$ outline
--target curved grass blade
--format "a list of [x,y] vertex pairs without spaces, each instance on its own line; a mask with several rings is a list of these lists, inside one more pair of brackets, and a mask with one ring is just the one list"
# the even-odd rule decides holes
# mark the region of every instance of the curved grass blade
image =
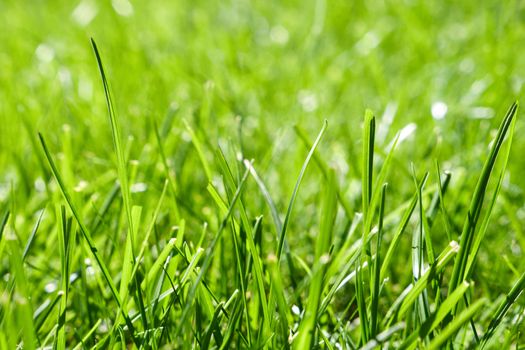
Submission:
[[60,191],[79,226],[80,231],[87,243],[101,271],[104,278],[110,289],[112,295],[131,333],[134,342],[137,347],[141,347],[134,334],[134,328],[128,316],[122,308],[122,303],[119,294],[107,267],[100,255],[97,249],[89,231],[85,225],[76,207],[73,203],[72,199],[65,185],[46,144],[44,137],[39,133],[38,135],[47,161],[53,175],[58,185]]
[[93,38],[91,38],[92,45],[96,58],[102,81],[104,89],[111,129],[113,142],[117,159],[118,171],[118,175],[121,186],[120,186],[126,211],[129,226],[128,230],[128,234],[132,234],[134,232],[133,228],[132,207],[131,194],[129,186],[129,181],[127,171],[127,163],[124,154],[120,132],[120,123],[117,113],[116,115],[109,84],[106,76],[100,54],[96,44]]
[[460,240],[460,250],[455,260],[453,271],[449,286],[449,293],[456,289],[459,284],[466,278],[466,270],[468,258],[473,254],[472,247],[476,234],[476,230],[488,185],[498,155],[502,145],[509,130],[512,130],[517,112],[518,104],[516,101],[509,109],[498,130],[497,135],[493,143],[488,157],[484,165],[473,195],[464,225]]
[[[329,172],[329,167],[326,163],[318,154],[314,153],[313,158],[314,161],[317,165],[322,173],[325,180],[328,180]],[[350,204],[348,202],[340,190],[339,186],[337,186],[337,197],[348,218],[350,218],[353,216]],[[312,144],[305,131],[300,125],[295,125],[294,129],[296,133],[302,141],[307,149],[311,149]]]
[[506,150],[504,154],[503,162],[500,173],[499,178],[493,193],[492,199],[486,211],[486,213],[480,228],[472,244],[472,251],[468,258],[467,263],[465,269],[465,278],[469,278],[471,274],[472,268],[474,264],[478,254],[481,243],[485,235],[491,216],[494,207],[502,186],[505,172],[510,155],[511,146],[514,133],[515,118],[510,127]]
[[488,301],[484,298],[478,300],[469,307],[463,311],[436,336],[430,343],[426,349],[432,350],[437,349],[441,349],[444,342],[451,341],[451,340],[456,332],[466,323],[470,321],[474,316]]
[[501,303],[495,313],[482,339],[480,346],[481,349],[485,348],[485,347],[497,328],[500,324],[508,311],[525,288],[525,272],[514,285],[507,295],[505,299]]
[[281,258],[287,229],[293,208],[298,191],[299,188],[307,168],[314,153],[323,136],[327,126],[327,120],[325,120],[323,124],[322,128],[312,146],[304,162],[302,167],[291,197],[286,214],[285,218],[279,238],[276,257],[279,263]]
[[24,262],[29,253],[31,247],[34,241],[35,237],[40,225],[42,219],[46,209],[42,209],[44,210],[41,210],[40,214],[34,227],[33,228],[29,238],[24,249],[22,256],[22,259]]

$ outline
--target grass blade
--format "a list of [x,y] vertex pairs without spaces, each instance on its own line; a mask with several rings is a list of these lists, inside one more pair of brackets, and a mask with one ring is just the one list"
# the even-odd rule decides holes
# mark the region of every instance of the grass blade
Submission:
[[472,199],[460,238],[460,250],[455,260],[454,267],[449,286],[449,292],[455,290],[459,284],[466,278],[466,271],[467,261],[472,252],[472,245],[475,238],[475,232],[480,215],[489,181],[501,147],[509,130],[512,130],[512,126],[514,122],[518,107],[518,103],[516,101],[509,109],[498,130],[497,135],[493,143],[488,157],[484,165],[473,195]]
[[[29,253],[31,247],[33,243],[37,232],[40,226],[43,216],[45,212],[44,208],[40,213],[36,223],[33,228],[29,238],[22,254],[22,259],[24,262]],[[1,235],[0,238],[1,240]]]
[[[330,169],[324,160],[316,153],[313,154],[313,159],[321,171],[325,180],[328,180]],[[350,205],[340,190],[339,186],[337,186],[337,197],[340,204],[344,210],[348,218],[351,218],[353,215]],[[305,131],[300,125],[295,125],[294,129],[296,133],[299,137],[307,149],[312,149],[312,144]]]
[[445,268],[448,263],[457,253],[459,249],[457,242],[453,241],[441,252],[435,263],[431,265],[419,279],[418,281],[410,285],[405,290],[392,305],[388,311],[386,316],[387,324],[389,324],[396,319],[400,319],[410,308],[427,286],[428,283],[439,273]]
[[103,85],[104,89],[111,129],[113,142],[117,159],[119,181],[127,216],[129,228],[128,229],[128,234],[132,234],[134,232],[133,227],[131,194],[129,186],[129,181],[127,171],[127,163],[124,154],[120,132],[120,123],[117,113],[116,115],[109,84],[106,76],[100,54],[94,39],[91,38],[92,45],[96,58]]
[[325,120],[321,129],[304,162],[297,180],[289,203],[284,221],[280,235],[276,254],[278,262],[280,262],[284,244],[287,229],[293,208],[298,191],[303,178],[312,157],[315,151],[323,136],[327,126],[327,120]]
[[362,184],[362,208],[364,225],[363,226],[363,236],[362,240],[363,244],[363,255],[370,256],[370,249],[369,244],[366,243],[370,228],[372,213],[369,212],[370,203],[372,198],[373,174],[374,143],[375,133],[375,118],[373,114],[370,110],[366,110],[363,133],[363,155],[362,174],[361,178]]
[[512,288],[498,307],[481,341],[480,348],[484,348],[493,335],[496,329],[502,321],[508,311],[525,288],[525,273],[521,275],[521,276]]
[[376,336],[378,332],[378,318],[379,312],[378,308],[379,300],[380,285],[381,281],[380,277],[381,255],[381,247],[383,232],[383,221],[385,213],[385,204],[387,184],[383,184],[381,191],[381,200],[379,210],[379,220],[377,237],[376,252],[374,263],[373,285],[371,299],[371,336],[372,338]]
[[205,258],[199,273],[193,282],[189,291],[186,303],[179,321],[181,326],[176,329],[175,335],[179,335],[183,328],[182,326],[185,325],[185,321],[188,316],[189,311],[195,299],[195,295],[197,291],[197,288],[210,267],[213,255],[219,239],[225,227],[242,192],[245,183],[249,174],[249,170],[246,170],[229,205],[227,213],[221,222],[220,226],[205,253]]
[[122,303],[119,294],[107,267],[100,255],[97,249],[89,231],[85,225],[76,207],[73,202],[68,190],[65,186],[60,174],[50,153],[43,136],[39,133],[39,138],[47,161],[53,175],[58,185],[60,191],[79,226],[80,231],[87,243],[98,265],[116,303],[126,322],[126,324],[131,332],[135,345],[140,346],[134,335],[134,328],[128,316],[121,307],[122,307]]
[[66,211],[64,205],[56,208],[57,217],[57,221],[59,229],[58,236],[61,265],[61,294],[59,310],[56,344],[57,349],[62,350],[66,348],[66,338],[65,329],[67,304],[69,291],[70,275],[70,268],[72,253],[74,246],[74,242],[75,234],[71,232],[71,228],[66,217]]
[[488,302],[483,298],[478,300],[469,307],[464,310],[435,337],[430,343],[426,349],[432,350],[437,349],[441,349],[443,344],[451,339],[456,332],[466,323],[470,321],[479,310]]
[[294,344],[294,348],[299,349],[308,349],[312,347],[312,342],[318,316],[320,299],[323,289],[323,280],[325,275],[326,267],[330,258],[329,251],[332,240],[333,228],[335,220],[337,207],[337,195],[334,170],[331,170],[329,176],[327,187],[323,192],[324,194],[321,216],[321,222],[318,237],[317,235],[315,254],[315,265],[313,269],[313,275],[311,280],[308,298],[303,318],[299,326],[297,338]]

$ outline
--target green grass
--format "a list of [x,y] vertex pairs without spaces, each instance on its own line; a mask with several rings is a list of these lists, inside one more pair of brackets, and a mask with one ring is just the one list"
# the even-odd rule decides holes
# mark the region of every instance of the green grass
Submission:
[[520,109],[525,60],[519,52],[525,33],[525,7],[519,2],[329,1],[323,0],[275,2],[240,1],[144,2],[81,0],[24,3],[7,0],[0,3],[0,190],[0,349],[275,349],[417,349],[524,348],[525,231],[524,125]]

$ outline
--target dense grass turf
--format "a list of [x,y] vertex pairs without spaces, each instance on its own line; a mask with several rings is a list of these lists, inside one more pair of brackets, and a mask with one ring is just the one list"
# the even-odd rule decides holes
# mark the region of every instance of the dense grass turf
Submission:
[[0,349],[67,348],[221,349],[236,348],[352,349],[357,348],[523,348],[524,300],[519,296],[525,287],[524,125],[518,105],[525,76],[525,60],[520,52],[525,34],[525,7],[521,2],[333,1],[209,1],[168,2],[115,0],[111,1],[6,1],[0,5]]

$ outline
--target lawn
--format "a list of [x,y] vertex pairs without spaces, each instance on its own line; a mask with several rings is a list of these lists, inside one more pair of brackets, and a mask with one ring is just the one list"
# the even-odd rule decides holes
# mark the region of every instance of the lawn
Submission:
[[347,1],[343,0],[267,1],[175,1],[83,0],[25,1],[3,0],[0,9],[0,349],[416,349],[525,349],[525,300],[520,295],[525,286],[525,159],[525,123],[519,106],[525,77],[525,4],[519,1]]

